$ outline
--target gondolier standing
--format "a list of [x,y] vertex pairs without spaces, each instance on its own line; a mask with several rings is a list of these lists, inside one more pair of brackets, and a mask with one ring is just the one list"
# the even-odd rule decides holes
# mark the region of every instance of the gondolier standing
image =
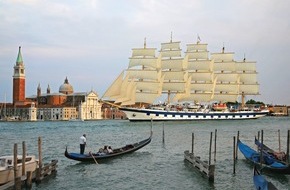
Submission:
[[83,134],[80,138],[80,154],[84,154],[86,143],[86,134]]

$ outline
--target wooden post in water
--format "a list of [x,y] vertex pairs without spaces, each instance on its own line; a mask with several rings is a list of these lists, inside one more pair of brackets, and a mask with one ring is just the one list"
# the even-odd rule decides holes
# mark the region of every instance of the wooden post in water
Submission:
[[286,163],[289,164],[289,153],[290,139],[290,130],[288,130],[287,139],[287,146],[286,159]]
[[31,189],[32,185],[32,171],[28,171],[27,173],[26,186],[28,189]]
[[37,173],[36,181],[40,182],[42,177],[41,175],[42,171],[42,142],[41,137],[38,137],[38,153],[39,161],[39,165]]
[[212,134],[213,134],[211,131],[210,136],[210,141],[209,154],[209,162],[208,162],[210,166],[211,164],[211,155],[212,141]]
[[[235,159],[237,160],[238,159],[238,155],[237,150],[238,152],[238,146],[236,142],[236,144],[235,147],[236,145],[235,150]],[[239,130],[237,134],[237,140],[236,138],[237,142],[239,138]]]
[[280,134],[280,128],[278,131],[278,136],[279,150],[279,154],[281,151],[281,147]]
[[193,155],[194,155],[193,151],[194,153],[194,133],[192,133],[192,151],[191,151]]
[[17,177],[18,170],[17,161],[18,157],[17,159],[17,145],[15,142],[14,147],[14,153],[13,158],[14,174],[14,189],[16,190],[20,190],[21,188],[21,178],[19,177]]
[[217,134],[217,129],[215,129],[215,139],[214,152],[214,162],[216,162],[216,148]]
[[260,142],[260,131],[258,131],[258,139]]
[[260,154],[260,165],[262,169],[263,157],[263,130],[261,130],[261,141]]
[[164,125],[164,121],[163,123],[163,129],[162,138],[163,136],[162,141],[164,145],[165,142],[165,138]]
[[22,148],[23,152],[22,157],[22,176],[26,175],[25,174],[25,168],[26,170],[25,166],[26,167],[25,165],[26,155],[26,150],[25,141],[23,141],[22,144]]
[[235,156],[236,153],[236,149],[235,151],[236,147],[236,139],[234,138],[236,138],[234,135],[233,140],[233,174],[235,174],[235,169],[236,161],[235,157],[236,159],[236,154]]

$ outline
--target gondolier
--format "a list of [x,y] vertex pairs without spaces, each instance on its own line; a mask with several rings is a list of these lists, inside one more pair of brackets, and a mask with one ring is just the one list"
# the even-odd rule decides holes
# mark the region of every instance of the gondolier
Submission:
[[86,134],[83,134],[80,138],[80,154],[84,154],[86,143]]

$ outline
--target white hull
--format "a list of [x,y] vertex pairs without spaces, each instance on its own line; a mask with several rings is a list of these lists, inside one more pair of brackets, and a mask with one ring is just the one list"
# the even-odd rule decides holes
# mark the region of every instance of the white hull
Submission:
[[238,111],[234,112],[226,111],[211,111],[203,112],[199,111],[195,112],[185,111],[174,111],[158,110],[148,109],[128,108],[120,108],[120,110],[124,112],[129,120],[132,121],[148,121],[152,120],[157,121],[174,121],[189,120],[187,121],[196,120],[235,120],[252,119],[256,119],[267,115],[268,114],[268,110],[256,111]]
[[[8,182],[14,180],[14,172],[13,161],[13,157],[11,156],[6,156],[8,157],[2,156],[4,157],[0,157],[0,185]],[[31,160],[25,163],[25,172],[32,171],[32,172],[36,170],[38,163],[34,156],[33,156]],[[18,163],[20,164],[17,164],[17,177],[21,177],[22,175],[22,163]],[[19,156],[18,159],[19,161],[19,157],[21,160],[21,156]],[[28,159],[31,156],[27,156]]]

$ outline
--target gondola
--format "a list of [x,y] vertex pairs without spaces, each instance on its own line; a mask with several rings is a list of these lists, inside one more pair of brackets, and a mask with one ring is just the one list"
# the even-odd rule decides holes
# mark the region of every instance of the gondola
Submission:
[[260,174],[259,170],[255,166],[253,170],[254,174],[253,175],[253,179],[255,187],[256,190],[277,190],[277,188],[270,182],[268,182],[264,176]]
[[146,139],[139,142],[133,144],[129,144],[124,146],[120,148],[113,149],[113,152],[111,153],[92,153],[90,152],[85,154],[73,153],[69,153],[67,149],[67,146],[64,155],[68,158],[74,160],[84,162],[99,162],[107,160],[113,158],[118,157],[122,155],[128,154],[136,151],[147,145],[151,142],[153,132],[151,131],[150,137]]
[[283,174],[290,174],[290,165],[280,161],[266,154],[262,154],[262,165],[260,162],[261,153],[254,150],[245,144],[240,141],[240,139],[237,140],[238,147],[241,152],[245,157],[248,160],[261,169],[266,170],[269,172]]
[[[272,156],[276,159],[280,160],[282,162],[286,162],[286,156],[285,152],[281,152],[275,151],[264,144],[263,145],[263,153],[270,155],[268,156]],[[258,147],[260,151],[261,147],[262,143],[255,137],[255,143]]]

